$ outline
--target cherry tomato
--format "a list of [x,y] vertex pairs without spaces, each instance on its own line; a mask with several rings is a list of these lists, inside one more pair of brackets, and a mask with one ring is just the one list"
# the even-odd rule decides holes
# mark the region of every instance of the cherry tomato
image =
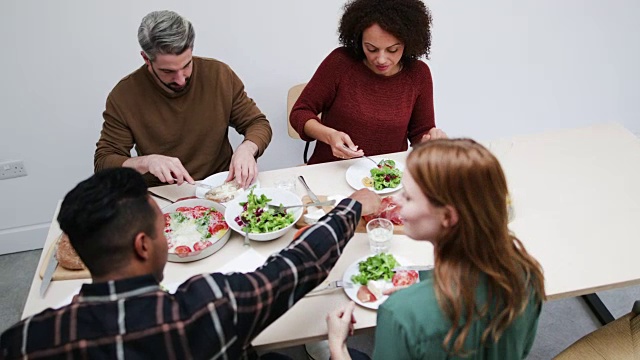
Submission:
[[203,206],[195,206],[191,211],[194,216],[195,219],[200,218],[210,211],[210,208]]
[[411,285],[417,282],[419,276],[418,272],[413,270],[407,271],[399,271],[395,273],[392,279],[393,286],[406,286]]
[[218,221],[216,222],[224,221],[224,216],[225,215],[218,211],[213,211],[210,215],[212,219]]
[[203,241],[205,242],[199,241],[197,241],[193,246],[195,251],[199,251],[204,249],[207,247],[211,246],[213,244],[209,241]]
[[210,225],[208,230],[211,235],[214,235],[220,231],[222,231],[228,229],[228,225],[225,223],[215,223]]
[[187,254],[193,251],[188,246],[182,245],[180,246],[179,246],[174,249],[174,253],[179,254]]

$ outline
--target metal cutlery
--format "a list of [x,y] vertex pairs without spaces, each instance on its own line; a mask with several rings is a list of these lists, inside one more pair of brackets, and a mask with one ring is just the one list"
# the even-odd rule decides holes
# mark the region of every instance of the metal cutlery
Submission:
[[372,161],[377,167],[379,163],[377,162],[373,159],[372,158],[365,155],[363,155],[363,158],[365,158],[371,161]]
[[[379,163],[370,157],[365,155],[363,155],[362,158],[365,158],[369,160],[375,164],[377,167]],[[343,144],[343,148],[351,150],[347,146]]]
[[320,201],[316,195],[312,192],[310,188],[307,184],[303,176],[298,176],[298,178],[303,185],[310,199],[315,203],[319,203]]
[[60,240],[62,236],[61,234],[55,241],[48,263],[43,276],[41,285],[40,290],[40,294],[41,298],[43,298],[52,280],[53,275],[58,265],[58,261],[56,255],[59,240]]
[[155,193],[155,192],[148,190],[148,191],[150,195],[163,200],[167,201],[171,203],[174,203],[175,201],[168,198]]
[[191,196],[179,198],[175,200],[170,199],[164,196],[158,194],[152,191],[148,190],[149,194],[154,197],[170,202],[172,204],[180,201],[193,199],[197,199],[197,197],[195,196]]
[[320,206],[330,206],[335,204],[335,200],[328,200],[330,201],[318,202],[310,203],[298,205],[293,205],[287,206],[279,205],[267,204],[267,208],[274,209],[276,213],[279,213],[283,214],[285,213],[287,209],[302,207]]
[[248,231],[245,230],[244,233],[244,241],[243,246],[246,247],[251,247],[250,242],[248,234]]
[[354,285],[353,284],[349,282],[345,282],[341,280],[336,280],[328,283],[326,286],[318,288],[308,293],[307,296],[312,296],[321,294],[326,292],[332,290],[340,288],[350,288]]
[[195,184],[196,188],[197,187],[208,189],[210,190],[215,188],[219,186],[214,186],[203,183],[200,181],[196,181]]

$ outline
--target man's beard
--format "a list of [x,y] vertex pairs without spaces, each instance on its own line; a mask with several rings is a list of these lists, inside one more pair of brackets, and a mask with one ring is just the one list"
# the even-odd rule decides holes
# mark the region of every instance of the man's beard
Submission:
[[178,84],[174,82],[167,84],[161,81],[163,84],[165,86],[175,92],[180,92],[184,91],[187,87],[190,81],[190,77],[185,79],[185,83],[183,86],[179,86]]
[[185,79],[185,83],[182,87],[177,84],[176,82],[168,83],[163,82],[157,74],[152,65],[151,67],[152,71],[155,76],[159,82],[167,88],[174,92],[180,92],[184,91],[187,87],[190,81],[190,77],[189,77]]

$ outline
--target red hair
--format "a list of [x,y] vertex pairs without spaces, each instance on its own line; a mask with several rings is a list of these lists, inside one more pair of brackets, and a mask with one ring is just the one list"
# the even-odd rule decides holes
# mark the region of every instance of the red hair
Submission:
[[540,264],[528,254],[521,242],[509,231],[507,203],[508,190],[505,176],[498,161],[485,147],[469,139],[431,140],[418,146],[408,155],[407,169],[424,194],[434,206],[451,206],[458,212],[458,221],[434,242],[434,286],[439,305],[453,325],[444,339],[443,346],[456,354],[462,354],[471,349],[462,349],[474,318],[488,316],[489,308],[476,309],[475,293],[480,281],[480,276],[486,276],[488,291],[487,304],[491,304],[491,317],[481,339],[484,344],[489,338],[493,342],[498,341],[502,333],[524,310],[529,302],[532,290],[539,302],[545,300],[544,278]]

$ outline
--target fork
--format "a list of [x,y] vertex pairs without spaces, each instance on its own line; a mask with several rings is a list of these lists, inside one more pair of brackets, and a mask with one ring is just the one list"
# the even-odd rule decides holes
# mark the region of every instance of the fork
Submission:
[[287,206],[279,205],[267,204],[267,208],[274,209],[275,212],[279,214],[286,214],[286,210],[288,209],[300,207],[321,206],[330,206],[335,204],[335,200],[329,200],[329,201],[310,203],[298,205],[293,205]]
[[[362,157],[367,159],[371,161],[377,166],[378,166],[378,162],[371,158],[371,157],[364,155]],[[350,148],[344,144],[343,143],[343,148],[351,150],[350,149]]]
[[329,282],[326,286],[319,288],[318,288],[308,293],[307,295],[310,296],[318,295],[327,291],[332,290],[339,288],[350,288],[354,285],[353,284],[349,282],[345,282],[342,280],[336,280]]
[[375,161],[375,160],[368,156],[364,155],[363,154],[363,158],[365,158],[371,161],[377,166],[379,165],[379,163]]
[[245,230],[244,233],[244,241],[243,245],[244,247],[248,247],[252,246],[250,244],[248,233],[249,232]]

